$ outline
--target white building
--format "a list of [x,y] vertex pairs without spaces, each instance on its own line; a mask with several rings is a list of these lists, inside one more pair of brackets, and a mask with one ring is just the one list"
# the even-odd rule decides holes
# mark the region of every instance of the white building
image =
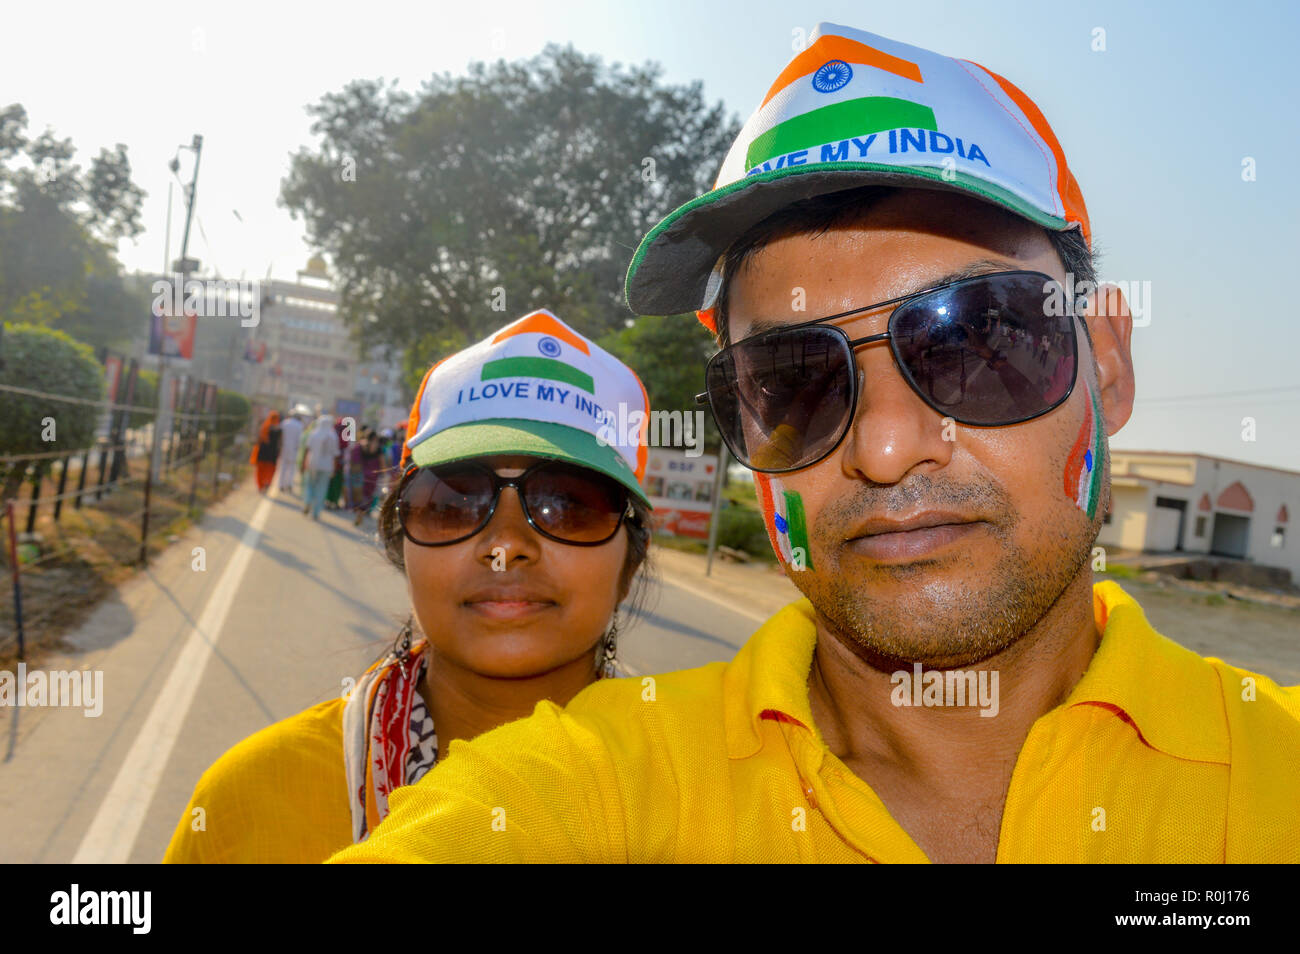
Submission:
[[1290,511],[1300,512],[1300,473],[1197,454],[1111,450],[1112,509],[1097,539],[1101,545],[1148,552],[1177,552],[1235,557],[1291,571],[1293,581],[1300,581],[1300,545],[1288,531]]
[[287,406],[299,403],[321,407],[327,413],[334,413],[340,400],[355,401],[356,368],[359,356],[358,350],[338,312],[339,295],[333,288],[322,259],[313,258],[306,269],[298,272],[298,282],[270,281],[261,283],[265,303],[253,348],[264,342],[268,353],[258,367],[260,373],[253,393],[270,404]]

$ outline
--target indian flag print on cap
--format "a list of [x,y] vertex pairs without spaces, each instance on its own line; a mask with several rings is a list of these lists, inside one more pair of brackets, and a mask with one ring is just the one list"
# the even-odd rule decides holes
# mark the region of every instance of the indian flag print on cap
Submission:
[[[407,452],[412,452],[430,437],[462,425],[491,421],[531,421],[564,426],[587,434],[615,451],[614,463],[639,478],[644,472],[647,453],[644,440],[649,406],[646,391],[636,374],[621,361],[565,324],[555,314],[540,308],[433,366],[428,372],[416,396],[408,426]],[[616,440],[599,440],[609,422],[630,418],[632,413],[643,415],[638,433],[615,429]]]
[[797,492],[786,490],[778,479],[767,474],[755,473],[754,478],[770,541],[774,551],[782,563],[804,569],[812,568],[805,514],[801,496]]
[[1104,423],[1090,382],[1085,390],[1086,416],[1067,459],[1064,478],[1064,492],[1087,516],[1089,520],[1094,519],[1101,495],[1102,463],[1104,452]]
[[504,378],[525,377],[556,381],[573,385],[593,395],[595,388],[592,376],[571,364],[558,359],[563,352],[561,341],[571,345],[589,358],[591,351],[585,340],[547,312],[537,311],[513,324],[493,337],[492,343],[497,344],[520,335],[540,335],[536,343],[538,355],[514,356],[487,361],[482,368],[480,380],[485,381]]
[[838,165],[900,170],[958,184],[1056,229],[1078,221],[1088,239],[1089,226],[1080,191],[1068,169],[1062,149],[1040,111],[1016,86],[980,65],[835,24],[822,23],[805,48],[780,73],[745,126],[723,164],[715,189],[757,175],[805,171],[798,167]]

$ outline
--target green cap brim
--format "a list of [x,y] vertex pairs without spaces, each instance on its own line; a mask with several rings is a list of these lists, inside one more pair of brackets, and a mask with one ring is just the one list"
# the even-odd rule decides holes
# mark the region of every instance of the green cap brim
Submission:
[[631,491],[649,507],[650,502],[632,470],[616,448],[599,442],[594,435],[560,424],[520,419],[494,419],[457,425],[432,435],[411,449],[411,461],[420,466],[433,466],[486,455],[517,454],[565,461],[595,470],[615,480]]
[[783,207],[805,199],[869,185],[957,192],[984,199],[1048,229],[1059,231],[1077,226],[1061,217],[1046,214],[1021,197],[981,179],[958,172],[949,180],[942,169],[913,168],[901,171],[897,165],[863,162],[839,162],[805,165],[757,174],[708,192],[673,211],[643,238],[630,264],[625,283],[625,299],[633,312],[640,315],[665,315],[692,312],[703,307],[706,286],[717,261],[744,232]]

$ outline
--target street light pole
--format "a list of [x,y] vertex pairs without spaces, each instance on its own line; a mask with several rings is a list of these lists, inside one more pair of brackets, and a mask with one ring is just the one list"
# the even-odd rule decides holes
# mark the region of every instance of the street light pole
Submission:
[[[154,426],[155,432],[150,462],[150,473],[157,478],[162,458],[160,434],[163,429],[170,430],[171,416],[168,406],[167,354],[165,322],[163,318],[163,331],[159,343],[158,410],[155,416]],[[172,274],[173,280],[181,283],[180,293],[172,295],[172,300],[184,301],[184,285],[188,264],[187,260],[188,244],[195,203],[203,137],[199,134],[193,134],[191,146],[181,146],[180,149],[190,149],[195,152],[195,163],[192,181],[186,191],[187,208],[178,271]],[[174,174],[179,168],[179,162],[174,156],[170,166]],[[170,205],[169,201],[168,218],[168,234],[170,231]]]
[[182,271],[185,268],[190,230],[195,202],[203,138],[200,134],[194,134],[190,148],[195,152],[195,163],[192,182],[188,190],[188,202],[186,219],[182,242],[181,255],[181,261]]

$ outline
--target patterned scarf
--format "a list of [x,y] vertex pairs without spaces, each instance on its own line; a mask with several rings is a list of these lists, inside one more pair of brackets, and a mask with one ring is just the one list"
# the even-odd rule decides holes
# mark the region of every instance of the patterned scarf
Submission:
[[[423,639],[411,645],[405,658],[394,652],[371,666],[362,676],[345,703],[343,714],[343,746],[354,843],[362,842],[389,813],[388,798],[393,789],[419,781],[437,763],[438,743],[432,718],[417,688],[428,666],[427,641]],[[613,653],[613,643],[606,638],[603,664],[596,678],[615,678],[626,675]],[[617,635],[616,619],[610,635]]]
[[362,842],[388,813],[388,797],[394,789],[418,781],[437,762],[438,742],[431,717],[417,689],[427,667],[426,641],[421,640],[413,645],[405,659],[393,654],[371,666],[356,684],[343,709],[343,746],[354,842]]

